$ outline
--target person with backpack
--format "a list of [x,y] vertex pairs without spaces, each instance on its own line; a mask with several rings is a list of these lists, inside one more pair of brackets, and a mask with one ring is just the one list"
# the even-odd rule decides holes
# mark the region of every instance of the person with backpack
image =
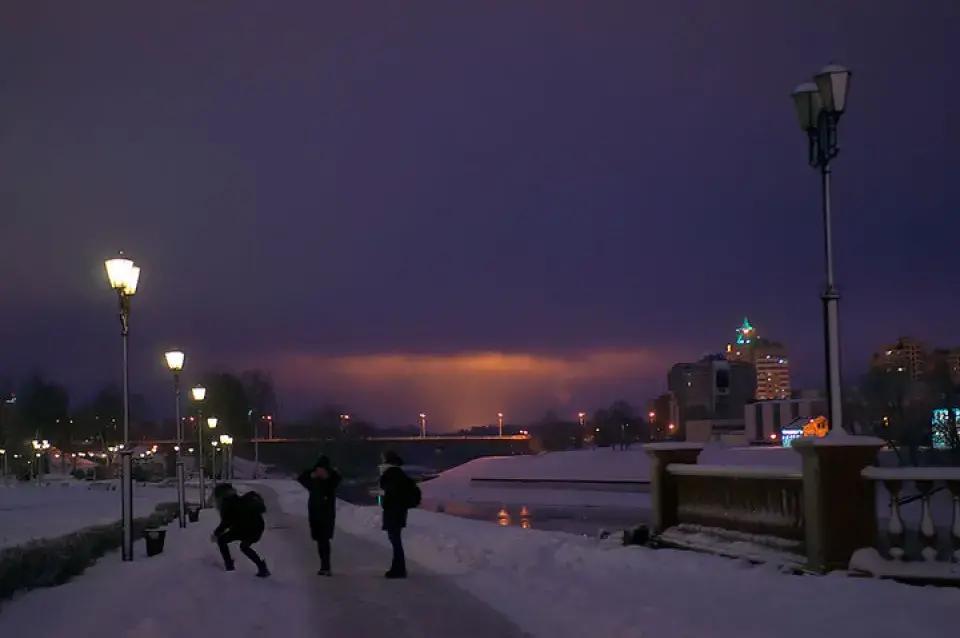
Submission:
[[419,506],[421,498],[420,488],[416,483],[402,468],[403,462],[400,456],[391,450],[383,453],[383,467],[379,483],[382,493],[381,501],[382,513],[382,528],[387,534],[393,553],[391,568],[384,574],[387,579],[401,579],[407,576],[404,550],[402,540],[402,530],[406,527],[408,510]]
[[334,535],[336,512],[336,490],[341,481],[341,476],[332,466],[328,456],[321,455],[312,469],[307,470],[300,474],[297,480],[309,492],[308,515],[311,537],[316,542],[320,559],[319,576],[331,576],[331,541]]
[[211,540],[217,543],[226,571],[235,571],[235,566],[229,547],[230,543],[239,541],[240,550],[257,568],[257,577],[264,578],[270,576],[266,563],[251,546],[261,540],[265,527],[264,516],[266,508],[262,498],[256,491],[249,491],[240,496],[230,483],[221,483],[215,487],[213,494],[216,506],[222,520],[211,536]]

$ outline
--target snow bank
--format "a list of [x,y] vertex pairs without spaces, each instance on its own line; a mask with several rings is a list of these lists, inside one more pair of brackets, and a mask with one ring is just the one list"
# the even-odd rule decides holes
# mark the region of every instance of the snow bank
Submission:
[[[428,508],[447,502],[534,505],[566,505],[582,507],[613,507],[650,509],[650,494],[610,490],[546,489],[536,485],[524,486],[487,486],[471,479],[530,479],[564,481],[650,481],[650,456],[638,447],[629,450],[606,448],[548,453],[532,456],[487,457],[474,460],[441,473],[438,477],[422,485],[423,497]],[[771,466],[799,472],[801,456],[789,448],[734,448],[718,446],[706,446],[699,459],[701,463],[734,466]]]
[[[115,522],[120,518],[120,491],[89,489],[92,483],[71,479],[51,483],[44,487],[39,487],[32,483],[22,483],[0,491],[0,547],[18,545],[34,539],[56,537],[93,525]],[[153,512],[157,503],[176,501],[176,490],[168,487],[134,487],[134,516],[146,516]]]
[[[678,638],[807,638],[818,635],[891,637],[918,633],[928,638],[953,637],[960,607],[960,590],[906,587],[892,582],[834,576],[787,576],[771,568],[697,553],[622,547],[561,533],[541,532],[455,518],[418,510],[412,512],[405,539],[408,556],[422,566],[442,574],[507,615],[533,636],[547,638],[602,636],[613,638],[673,637]],[[344,531],[386,544],[377,509],[342,504],[338,512],[338,525]],[[272,481],[269,486],[277,490],[288,513],[302,516],[306,511],[304,491],[291,482]]]
[[238,457],[233,457],[232,462],[233,478],[236,480],[249,480],[259,476],[261,478],[269,476],[273,466],[262,463],[257,464],[256,462]]

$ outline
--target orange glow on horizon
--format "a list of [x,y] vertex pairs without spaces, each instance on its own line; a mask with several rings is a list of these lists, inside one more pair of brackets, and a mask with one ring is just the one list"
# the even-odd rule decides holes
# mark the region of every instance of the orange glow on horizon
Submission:
[[630,398],[629,389],[641,380],[662,378],[673,358],[671,354],[643,349],[618,350],[608,349],[566,354],[467,352],[448,354],[397,353],[333,356],[315,354],[283,353],[245,365],[269,369],[280,391],[307,394],[320,393],[346,405],[359,414],[370,414],[363,404],[369,401],[393,414],[431,413],[440,431],[480,425],[497,425],[497,408],[516,417],[519,422],[540,417],[546,409],[568,406],[581,394],[592,393],[600,401]]

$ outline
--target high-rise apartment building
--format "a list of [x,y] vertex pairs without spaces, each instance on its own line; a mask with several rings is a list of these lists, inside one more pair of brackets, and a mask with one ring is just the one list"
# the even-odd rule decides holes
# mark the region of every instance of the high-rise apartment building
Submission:
[[911,379],[918,379],[923,375],[927,367],[928,352],[926,344],[910,337],[901,337],[891,344],[883,346],[872,355],[870,365],[874,371],[891,373],[895,372],[904,373]]
[[779,400],[791,398],[791,383],[787,348],[781,343],[757,336],[755,329],[745,317],[743,323],[736,331],[737,336],[735,342],[727,345],[726,354],[727,360],[753,364],[756,370],[756,400]]
[[679,363],[673,366],[668,375],[668,389],[675,399],[681,423],[691,420],[716,419],[742,419],[745,404],[752,400],[755,392],[756,376],[752,365],[742,362],[728,362],[722,354],[704,356],[701,360],[694,363]]

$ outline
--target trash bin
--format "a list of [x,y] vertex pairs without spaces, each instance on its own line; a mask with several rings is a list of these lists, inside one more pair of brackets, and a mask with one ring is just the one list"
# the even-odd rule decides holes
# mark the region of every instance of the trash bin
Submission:
[[164,546],[166,530],[161,528],[150,528],[143,531],[146,545],[146,550],[148,558],[162,553]]
[[192,503],[187,505],[188,522],[195,523],[199,521],[200,512],[200,508],[199,504],[194,504]]

